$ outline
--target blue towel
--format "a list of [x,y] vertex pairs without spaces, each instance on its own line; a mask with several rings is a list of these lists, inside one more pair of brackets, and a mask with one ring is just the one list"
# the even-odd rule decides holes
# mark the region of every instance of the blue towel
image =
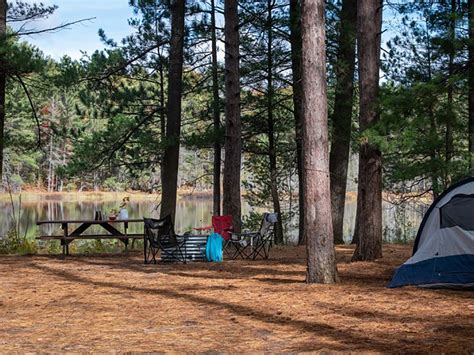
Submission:
[[223,260],[223,240],[222,236],[217,233],[213,233],[208,237],[206,247],[206,257],[208,261],[217,262],[222,262]]

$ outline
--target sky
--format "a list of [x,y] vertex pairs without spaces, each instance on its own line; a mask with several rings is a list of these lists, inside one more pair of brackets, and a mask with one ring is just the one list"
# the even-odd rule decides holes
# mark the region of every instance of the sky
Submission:
[[[58,32],[41,34],[22,37],[27,41],[38,47],[46,54],[55,59],[59,59],[66,54],[74,59],[80,59],[82,55],[81,51],[85,51],[90,54],[96,50],[104,48],[104,44],[99,40],[98,31],[102,27],[108,37],[118,42],[123,38],[134,31],[128,24],[128,19],[134,16],[131,8],[128,4],[128,0],[41,0],[46,5],[57,5],[58,8],[53,15],[48,18],[29,24],[28,28],[39,29],[51,28],[67,23],[83,19],[94,17],[94,19],[70,26]],[[391,11],[384,14],[384,26],[386,30],[383,42],[394,34],[390,27],[397,18]],[[22,0],[31,3],[38,3],[40,0]],[[219,54],[223,56],[222,49]]]
[[[56,33],[45,33],[24,37],[27,41],[40,48],[45,54],[50,56],[55,59],[59,59],[64,55],[68,55],[74,59],[78,59],[82,57],[81,50],[91,53],[98,49],[104,48],[103,44],[100,40],[98,34],[99,27],[105,30],[107,37],[119,41],[134,30],[128,24],[128,19],[133,17],[132,9],[128,4],[128,0],[41,0],[44,4],[49,5],[56,4],[58,8],[53,15],[46,19],[29,24],[28,28],[41,29],[49,28],[70,22],[92,17],[96,19],[73,25]],[[26,0],[32,3],[40,1]]]

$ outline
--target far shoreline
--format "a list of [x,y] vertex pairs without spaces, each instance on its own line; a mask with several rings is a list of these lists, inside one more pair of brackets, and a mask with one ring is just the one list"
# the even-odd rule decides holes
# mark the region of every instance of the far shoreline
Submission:
[[[22,190],[24,191],[12,193],[14,200],[18,200],[21,197],[22,202],[53,201],[91,201],[99,199],[101,201],[114,201],[119,200],[128,195],[132,201],[137,200],[144,201],[148,200],[153,201],[160,197],[161,193],[150,193],[139,191],[74,191],[52,192],[37,190]],[[212,190],[198,191],[190,191],[187,189],[183,189],[178,191],[178,197],[182,199],[208,199],[212,198]],[[0,201],[10,201],[10,195],[7,191],[0,193]]]

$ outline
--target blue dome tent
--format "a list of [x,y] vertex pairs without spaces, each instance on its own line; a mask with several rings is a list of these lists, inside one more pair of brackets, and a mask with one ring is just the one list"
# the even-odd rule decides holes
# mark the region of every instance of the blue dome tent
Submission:
[[415,242],[412,257],[396,270],[394,277],[388,287],[398,287],[408,285],[414,285],[426,287],[474,288],[474,178],[469,178],[452,186],[442,193],[432,204],[425,215],[419,228]]

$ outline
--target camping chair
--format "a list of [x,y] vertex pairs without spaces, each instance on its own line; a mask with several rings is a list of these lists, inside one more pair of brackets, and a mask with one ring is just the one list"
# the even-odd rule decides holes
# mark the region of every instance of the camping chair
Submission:
[[233,219],[231,215],[224,215],[220,216],[212,216],[212,225],[198,228],[192,228],[200,233],[204,231],[208,232],[213,231],[221,235],[225,240],[229,240],[231,237],[231,233],[233,229]]
[[214,232],[220,234],[223,238],[226,241],[230,240],[233,229],[233,217],[230,215],[225,215],[221,216],[212,216],[212,226],[214,230]]
[[[193,228],[200,232],[204,231],[211,232],[212,230],[222,236],[224,240],[224,244],[223,249],[225,253],[225,251],[230,239],[231,239],[231,234],[233,230],[233,217],[230,215],[224,215],[220,216],[212,216],[212,224],[213,225],[199,228]],[[202,246],[205,248],[205,245]]]
[[230,215],[225,215],[221,216],[212,216],[212,223],[215,234],[216,233],[220,234],[224,240],[223,249],[223,254],[228,255],[228,248],[230,241],[232,237],[233,225],[233,217]]
[[169,215],[161,219],[144,218],[144,227],[145,231],[144,242],[144,252],[145,264],[152,263],[157,263],[156,257],[159,251],[162,262],[163,261],[178,261],[186,263],[186,236],[179,236],[175,234],[171,216]]
[[232,233],[232,237],[229,243],[235,247],[232,259],[239,257],[243,259],[250,259],[254,260],[258,257],[262,257],[264,259],[268,259],[270,249],[273,243],[274,231],[274,226],[278,218],[278,213],[269,213],[267,212],[263,214],[260,229],[256,232],[248,232],[239,234],[235,233]]

